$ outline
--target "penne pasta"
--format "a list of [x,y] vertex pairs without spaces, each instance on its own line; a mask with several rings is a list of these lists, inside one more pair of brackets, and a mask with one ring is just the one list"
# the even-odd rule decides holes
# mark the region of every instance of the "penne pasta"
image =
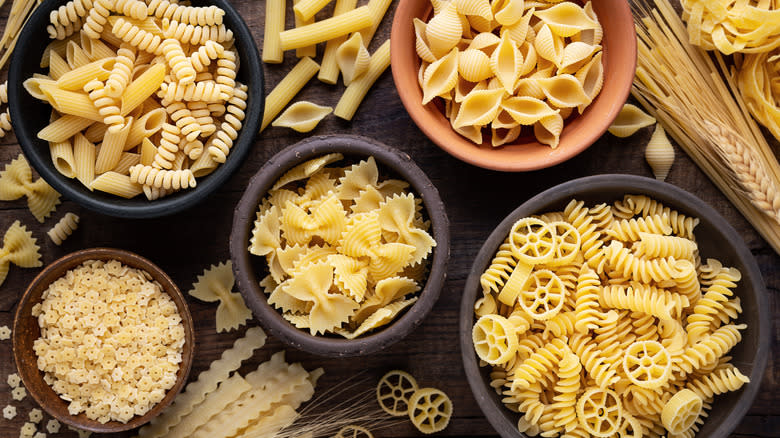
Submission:
[[284,51],[319,43],[357,31],[370,26],[373,24],[370,12],[368,6],[363,6],[351,11],[305,26],[284,31],[279,35],[282,50]]
[[139,163],[145,166],[151,166],[157,153],[157,149],[154,145],[148,138],[144,138],[141,144]]
[[36,134],[40,139],[51,142],[58,143],[66,141],[77,133],[96,123],[92,120],[72,115],[64,115],[51,123]]
[[69,66],[73,69],[86,65],[92,61],[90,57],[86,53],[75,41],[70,41],[66,47],[66,54],[65,58]]
[[162,108],[157,108],[147,112],[133,122],[129,132],[124,147],[124,151],[129,150],[140,144],[142,140],[151,136],[160,130],[167,119],[166,111]]
[[149,97],[159,90],[164,80],[166,71],[166,66],[163,62],[152,66],[129,84],[124,91],[121,98],[121,114],[126,116]]
[[40,67],[43,68],[50,67],[49,62],[51,53],[57,53],[62,59],[65,56],[67,43],[71,40],[67,39],[64,39],[62,40],[55,40],[49,43],[44,50],[41,59],[40,63]]
[[314,17],[316,13],[323,9],[327,5],[329,4],[331,0],[299,0],[294,6],[294,10],[296,17],[299,17],[302,21],[307,21]]
[[30,95],[40,100],[49,101],[49,96],[43,91],[42,87],[44,87],[47,85],[53,85],[56,89],[56,81],[49,79],[45,79],[37,77],[33,77],[28,79],[23,82],[24,87]]
[[319,70],[319,65],[310,58],[306,57],[300,60],[296,65],[277,85],[267,96],[265,100],[265,108],[260,133],[272,122],[281,111]]
[[125,174],[129,172],[130,167],[140,163],[140,154],[127,152],[123,152],[120,157],[120,159],[115,167],[113,171],[121,174]]
[[349,85],[344,92],[337,105],[333,114],[346,120],[351,120],[360,104],[369,90],[380,76],[390,66],[390,41],[386,40],[376,51],[371,58],[368,71]]
[[[337,51],[340,45],[346,41],[346,34],[328,40],[326,44],[325,49],[321,63],[318,79],[323,82],[330,84],[336,84],[340,72],[337,60]],[[333,15],[337,17],[355,9],[358,0],[336,0]]]
[[49,74],[51,78],[57,80],[65,74],[71,70],[70,67],[64,59],[56,52],[52,50],[49,57]]
[[[296,57],[301,58],[308,56],[313,58],[317,56],[317,45],[311,45],[309,46],[303,47],[296,49]],[[311,24],[315,22],[314,16],[306,20],[301,19],[296,13],[295,16],[295,28]],[[305,0],[293,0],[295,5]]]
[[262,56],[263,62],[270,63],[282,63],[284,55],[280,43],[280,34],[284,32],[286,0],[266,0],[266,16]]
[[62,142],[50,142],[50,153],[53,165],[62,175],[68,178],[74,178],[76,175],[75,170],[75,162],[72,145],[70,141],[66,140]]
[[369,27],[360,30],[359,32],[363,40],[364,46],[368,48],[373,37],[388,9],[393,0],[370,0],[368,4],[373,24]]
[[73,143],[74,167],[76,177],[83,185],[92,190],[91,185],[95,174],[94,170],[96,154],[96,148],[94,144],[87,140],[85,136],[79,133],[75,135]]
[[69,114],[96,121],[103,122],[103,117],[99,114],[98,110],[89,98],[86,93],[82,93],[64,90],[57,87],[53,84],[40,85],[49,102],[58,112],[65,114]]
[[129,131],[132,124],[132,117],[123,126],[123,127],[115,131],[107,130],[96,159],[95,170],[95,174],[101,174],[110,170],[114,169],[120,160]]
[[129,175],[125,175],[112,171],[104,173],[93,180],[91,184],[91,189],[108,193],[129,199],[143,193],[142,186],[131,181]]
[[92,62],[63,74],[57,81],[57,86],[65,90],[82,90],[84,86],[90,81],[94,79],[105,81],[109,76],[114,65],[114,58],[107,58]]
[[90,142],[95,143],[101,142],[109,126],[101,122],[96,122],[91,125],[84,133],[84,135]]

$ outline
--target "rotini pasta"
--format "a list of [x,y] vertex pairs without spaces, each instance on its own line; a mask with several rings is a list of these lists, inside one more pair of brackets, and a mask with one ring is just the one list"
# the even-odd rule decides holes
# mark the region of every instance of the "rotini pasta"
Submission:
[[130,168],[130,180],[134,183],[144,185],[149,185],[157,188],[178,190],[196,186],[195,178],[189,169],[181,170],[170,170],[160,169],[150,166],[146,166],[139,164]]
[[58,221],[47,233],[47,234],[56,245],[61,245],[63,241],[73,233],[78,226],[79,217],[73,213],[69,212]]

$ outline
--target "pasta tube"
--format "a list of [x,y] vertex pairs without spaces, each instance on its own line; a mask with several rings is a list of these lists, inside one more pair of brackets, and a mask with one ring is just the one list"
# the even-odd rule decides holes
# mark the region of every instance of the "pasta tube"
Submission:
[[379,77],[390,65],[390,41],[386,40],[382,45],[372,56],[370,62],[368,71],[363,75],[357,79],[351,82],[344,92],[337,105],[334,111],[335,115],[346,120],[351,120],[368,91]]
[[281,49],[285,51],[318,43],[349,34],[372,25],[373,24],[369,8],[367,6],[363,6],[348,12],[316,23],[285,31],[280,34]]
[[[320,81],[330,84],[336,84],[340,71],[337,61],[336,54],[337,49],[346,39],[346,35],[328,40],[325,49],[318,77]],[[358,0],[337,0],[334,9],[334,17],[338,16],[355,9]]]
[[319,70],[319,65],[310,58],[306,57],[300,60],[296,65],[268,95],[265,100],[265,108],[260,133],[264,130],[303,87]]
[[284,31],[286,2],[285,0],[266,0],[266,17],[262,58],[263,62],[270,63],[281,63],[283,60],[283,51],[280,44],[280,34]]

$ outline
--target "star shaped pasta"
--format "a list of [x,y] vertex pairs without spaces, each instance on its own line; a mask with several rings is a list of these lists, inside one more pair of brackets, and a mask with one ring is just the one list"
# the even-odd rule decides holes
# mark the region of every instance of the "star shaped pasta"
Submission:
[[404,243],[395,242],[389,243],[382,243],[382,230],[379,219],[379,214],[375,212],[356,215],[352,218],[352,222],[346,229],[340,242],[339,251],[343,254],[357,259],[368,258],[368,273],[375,282],[392,276],[399,272],[406,266],[412,263],[412,257],[415,251],[415,247]]
[[0,172],[0,201],[12,201],[27,196],[28,208],[41,224],[55,210],[60,201],[60,195],[41,178],[33,182],[32,177],[32,171],[24,156],[20,154],[17,158],[7,165],[4,171]]
[[314,303],[309,314],[310,332],[314,335],[328,331],[341,326],[342,323],[347,322],[354,311],[360,305],[351,299],[339,293],[330,293],[330,289],[333,283],[333,267],[325,263],[315,263],[304,269],[287,283],[283,290],[292,297],[299,300]]
[[5,234],[3,240],[3,246],[0,250],[0,285],[4,282],[8,272],[10,263],[12,263],[20,267],[29,268],[38,267],[42,266],[40,249],[36,244],[36,240],[29,231],[16,220],[8,229]]
[[197,299],[207,302],[220,302],[216,312],[216,327],[218,332],[233,330],[244,324],[251,318],[252,314],[245,304],[241,295],[231,291],[235,282],[232,267],[232,262],[229,260],[218,265],[213,265],[202,274],[197,277],[197,281],[188,293]]
[[411,264],[416,264],[421,262],[432,250],[436,246],[436,242],[425,230],[418,228],[414,225],[416,208],[415,203],[415,197],[411,194],[401,195],[395,195],[387,199],[380,207],[378,211],[380,227],[384,230],[397,235],[397,242],[407,244],[414,247]]

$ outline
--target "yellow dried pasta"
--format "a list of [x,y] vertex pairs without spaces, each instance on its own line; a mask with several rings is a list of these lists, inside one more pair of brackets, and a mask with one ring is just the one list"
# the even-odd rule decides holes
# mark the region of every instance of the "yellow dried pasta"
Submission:
[[208,269],[204,270],[203,274],[198,276],[196,282],[188,293],[197,299],[208,302],[220,301],[216,311],[216,328],[218,332],[234,330],[243,325],[251,318],[252,314],[245,304],[242,296],[238,292],[231,292],[235,281],[232,269],[232,260],[213,265]]
[[60,201],[60,195],[41,178],[32,181],[32,171],[25,157],[21,153],[17,158],[11,161],[0,174],[0,200],[5,201],[15,200],[26,196],[29,210],[41,224],[55,210]]

